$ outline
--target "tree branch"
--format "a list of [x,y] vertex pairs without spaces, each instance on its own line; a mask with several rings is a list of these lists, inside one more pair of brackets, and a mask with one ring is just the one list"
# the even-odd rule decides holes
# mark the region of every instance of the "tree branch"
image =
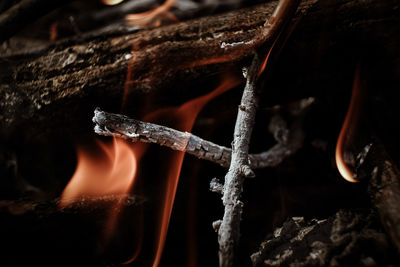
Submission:
[[[134,142],[148,142],[157,144],[168,147],[174,150],[186,152],[200,159],[204,159],[218,164],[226,168],[230,166],[232,150],[228,148],[203,139],[191,133],[183,132],[164,126],[132,119],[124,115],[108,113],[97,108],[94,112],[95,132],[100,135],[107,136],[116,136]],[[276,137],[277,143],[267,151],[261,153],[249,155],[249,166],[254,169],[259,168],[274,167],[280,164],[283,160],[296,152],[302,145],[304,137],[304,133],[301,126],[303,114],[314,100],[313,98],[306,98],[295,103],[300,109],[294,122],[290,129],[285,128],[284,130],[287,134],[283,137]],[[270,124],[271,132],[282,131],[275,119]]]
[[260,38],[256,40],[263,49],[267,48],[269,52],[265,59],[259,53],[255,53],[247,75],[247,79],[237,117],[234,133],[234,137],[232,145],[232,158],[228,173],[226,173],[222,199],[225,209],[223,218],[219,226],[218,232],[219,252],[219,265],[223,267],[235,266],[235,253],[240,237],[240,223],[243,206],[243,204],[240,200],[240,195],[243,189],[243,182],[245,177],[254,177],[255,175],[249,165],[248,153],[250,140],[255,119],[258,98],[256,94],[256,87],[260,71],[267,60],[272,50],[273,46],[283,29],[294,13],[297,7],[298,1],[294,0],[281,0],[272,15],[265,24]]
[[234,139],[232,145],[232,158],[229,170],[225,177],[225,181],[222,193],[223,204],[225,208],[224,215],[218,230],[219,254],[219,258],[220,266],[228,267],[234,265],[235,251],[240,235],[240,223],[243,204],[239,199],[242,189],[243,179],[246,177],[253,177],[255,176],[248,163],[248,152],[250,139],[255,119],[256,107],[258,103],[255,90],[258,74],[262,61],[256,53],[249,71],[246,84],[238,111],[234,134]]

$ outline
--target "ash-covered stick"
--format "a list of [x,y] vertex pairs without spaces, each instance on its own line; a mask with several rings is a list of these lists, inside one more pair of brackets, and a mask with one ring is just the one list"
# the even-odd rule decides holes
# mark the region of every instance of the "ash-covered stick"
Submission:
[[[222,199],[225,209],[222,221],[213,224],[218,230],[219,254],[219,267],[228,267],[236,265],[235,256],[235,251],[238,245],[240,236],[240,224],[243,204],[240,200],[240,195],[243,190],[243,182],[245,177],[254,177],[255,175],[249,165],[249,157],[248,153],[250,140],[255,120],[256,110],[258,102],[258,97],[256,93],[257,84],[260,71],[264,63],[262,53],[267,51],[271,52],[274,44],[285,26],[296,10],[298,2],[297,0],[280,0],[273,14],[267,21],[264,26],[260,41],[261,45],[259,51],[255,51],[251,65],[247,73],[247,79],[238,112],[234,133],[234,137],[232,145],[232,158],[228,173],[226,173]],[[261,50],[269,49],[265,51]]]
[[[97,108],[94,113],[93,121],[96,123],[95,132],[100,135],[109,136],[116,136],[134,142],[149,142],[168,147],[174,150],[186,152],[198,158],[207,160],[228,168],[230,164],[232,151],[230,148],[218,145],[187,132],[183,132],[167,127],[151,123],[136,120],[123,115],[105,112]],[[278,165],[287,157],[293,154],[301,147],[304,135],[301,126],[301,116],[314,99],[304,99],[295,103],[302,106],[302,111],[294,124],[287,132],[287,136],[281,140],[277,139],[278,143],[272,147],[267,151],[257,154],[249,154],[249,166],[254,169],[258,168],[273,167]],[[272,128],[276,128],[275,123],[273,120],[271,123]],[[277,131],[280,129],[271,129],[271,131]]]
[[227,148],[202,139],[197,136],[187,132],[183,132],[167,127],[155,124],[132,119],[123,115],[104,112],[97,108],[94,113],[93,120],[96,124],[94,131],[98,134],[106,136],[116,136],[134,142],[146,142],[153,143],[168,147],[174,150],[187,152],[199,158],[208,160],[220,164],[221,166],[228,167],[230,162],[230,156],[231,150]]
[[232,145],[232,157],[230,166],[228,172],[225,177],[225,181],[222,192],[223,194],[222,198],[225,209],[223,218],[218,227],[219,257],[219,265],[224,267],[233,266],[235,262],[235,250],[238,244],[240,233],[240,223],[243,205],[239,198],[243,188],[243,182],[245,177],[254,177],[255,175],[248,163],[248,154],[250,139],[255,119],[256,109],[258,102],[258,97],[256,97],[256,85],[258,78],[258,73],[261,66],[262,62],[258,55],[255,53],[251,66],[248,72],[246,85],[243,94],[241,102],[239,106],[237,118],[234,133],[234,139]]

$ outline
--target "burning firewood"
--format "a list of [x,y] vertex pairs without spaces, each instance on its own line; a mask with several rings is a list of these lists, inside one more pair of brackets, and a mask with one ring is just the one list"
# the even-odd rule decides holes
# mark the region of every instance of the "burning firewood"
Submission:
[[[246,72],[246,77],[247,81],[239,107],[232,146],[232,155],[229,170],[226,176],[222,192],[223,196],[223,204],[225,208],[223,219],[217,223],[213,224],[218,232],[218,240],[220,247],[219,256],[220,262],[220,266],[233,266],[235,263],[235,251],[239,241],[240,231],[240,223],[243,205],[239,198],[242,191],[243,178],[255,176],[249,165],[248,150],[258,102],[256,87],[260,74],[264,69],[271,52],[279,36],[283,32],[283,27],[287,24],[297,7],[297,1],[280,1],[274,12],[265,24],[260,35],[246,43],[240,42],[232,45],[232,47],[250,47],[259,51],[254,50],[253,60],[250,67]],[[162,129],[170,131],[161,131],[153,125],[138,133],[138,127],[129,124],[124,128],[129,128],[125,135],[133,139],[143,136],[143,132],[150,132],[150,134],[146,134],[148,139],[153,139],[152,136],[161,136],[160,144],[164,143],[163,136],[169,136],[169,139],[176,138],[177,133],[166,128]],[[181,140],[178,136],[169,146],[177,150],[186,150],[187,145],[191,136],[186,135]],[[97,110],[95,113],[94,121],[101,124],[101,128],[97,128],[97,132],[107,132],[107,127],[103,125],[106,117]],[[268,55],[261,54],[267,49],[269,50]],[[128,119],[122,117],[122,121],[126,123]],[[222,148],[216,153],[222,155]],[[136,121],[130,121],[137,125]],[[145,128],[142,123],[141,128]],[[105,127],[105,131],[100,130]]]
[[[50,47],[28,47],[26,52],[15,50],[5,42],[0,48],[5,53],[0,58],[0,155],[1,196],[21,197],[37,188],[37,198],[60,194],[63,186],[61,206],[56,215],[76,211],[83,219],[100,216],[103,225],[97,228],[108,236],[125,236],[118,223],[133,232],[141,232],[145,228],[150,238],[133,240],[137,249],[126,248],[129,255],[105,257],[100,262],[89,255],[88,265],[151,264],[157,266],[172,247],[168,245],[167,235],[169,227],[186,216],[173,216],[174,201],[184,194],[189,194],[187,232],[189,261],[196,262],[196,221],[212,233],[206,243],[215,243],[215,248],[205,248],[217,259],[217,246],[211,224],[218,233],[220,266],[242,265],[258,243],[259,231],[267,232],[298,213],[324,218],[342,208],[359,206],[344,203],[342,190],[367,196],[365,188],[351,184],[349,189],[335,180],[340,178],[331,157],[338,121],[347,96],[349,73],[358,57],[364,57],[376,46],[388,53],[371,62],[397,63],[397,34],[400,10],[396,1],[356,1],[280,0],[231,12],[150,29],[143,25],[156,25],[161,21],[154,17],[138,21],[143,14],[129,16],[131,25],[119,24],[100,26],[93,32],[76,32],[75,36],[56,42],[57,26],[52,23]],[[391,245],[379,226],[370,228],[369,222],[375,222],[375,216],[340,212],[326,221],[316,220],[309,223],[298,219],[291,220],[252,257],[253,264],[278,266],[297,262],[296,255],[301,255],[300,264],[334,264],[350,255],[358,257],[356,244],[373,241],[378,246],[391,249]],[[396,247],[400,247],[399,217],[400,187],[397,179],[400,175],[395,163],[375,141],[360,156],[360,178],[368,175],[372,205],[380,216],[381,223]],[[20,206],[11,201],[0,201],[1,214],[8,219],[2,232],[19,219],[30,221],[42,216],[41,205],[28,201]],[[141,227],[131,228],[130,222],[142,216],[135,213],[130,196],[103,198],[108,194],[124,194],[129,192],[150,197],[146,222],[140,221]],[[134,4],[126,2],[100,13],[78,14],[79,21],[91,20],[126,16],[126,7],[137,8]],[[165,2],[149,0],[140,3],[154,3],[156,8],[148,13],[163,13],[166,19],[173,19],[188,7],[175,5],[175,0]],[[37,164],[43,173],[55,181],[48,196],[44,179],[34,166],[41,160],[40,151],[53,149],[49,161],[65,165],[61,168]],[[205,179],[195,180],[197,173],[207,177],[226,177],[223,184],[215,178],[211,182],[211,190],[222,194],[222,208],[208,209],[219,201],[203,185]],[[188,157],[186,162],[199,164],[198,173],[191,169],[194,165],[183,165],[185,152],[230,169],[226,174],[224,168]],[[91,129],[90,116],[97,105],[114,113],[108,113],[96,108],[93,120],[96,124],[95,133],[119,138],[97,140]],[[305,112],[314,100],[324,112],[333,106],[334,111],[315,113],[303,120]],[[105,255],[107,237],[94,245],[94,255]],[[125,206],[133,213],[120,222],[114,212]],[[25,188],[8,194],[2,184],[14,185],[22,182]],[[77,145],[77,158],[66,154],[59,146],[71,148],[73,144]],[[288,245],[296,244],[302,250],[307,242],[313,242],[312,249],[303,254]],[[366,265],[381,262],[369,254],[359,262]],[[340,157],[353,142],[338,142]],[[301,204],[302,196],[312,191],[318,197]],[[177,151],[139,143],[132,144],[124,140],[154,143]],[[101,197],[90,204],[82,196],[88,195]],[[323,242],[312,238],[324,235],[327,228],[332,229]],[[204,219],[196,213],[205,207],[208,217]],[[243,95],[239,89],[243,74],[246,80]],[[285,199],[281,189],[292,184]],[[12,236],[7,236],[10,249],[15,249]],[[47,2],[47,0],[21,0],[22,3]],[[282,111],[276,105],[283,107],[295,100],[288,110]],[[265,117],[255,121],[257,108]],[[37,151],[25,144],[39,142]],[[201,195],[201,208],[197,209],[196,195]],[[285,200],[295,204],[291,214]],[[69,215],[66,222],[55,222],[62,228],[69,223]],[[366,201],[361,206],[370,212],[370,203]],[[223,84],[210,92],[217,82]],[[256,175],[263,179],[245,179]],[[250,137],[253,151],[249,155]],[[319,192],[322,184],[327,191]],[[104,201],[108,211],[102,211]],[[143,242],[144,252],[138,252]],[[258,233],[249,237],[250,230]],[[193,18],[190,12],[182,14]]]
[[[129,35],[113,37],[108,40],[94,40],[89,43],[71,44],[67,42],[41,52],[42,56],[33,55],[27,60],[28,55],[5,58],[1,59],[1,67],[3,71],[0,78],[1,82],[1,99],[8,97],[6,101],[1,101],[1,122],[10,126],[16,120],[28,118],[55,102],[82,97],[95,91],[99,91],[112,97],[119,97],[123,96],[126,71],[130,64],[134,64],[135,71],[128,84],[129,92],[148,92],[169,84],[179,79],[191,80],[202,75],[217,72],[248,56],[250,52],[232,54],[230,49],[221,49],[222,42],[229,43],[238,40],[252,40],[259,32],[259,27],[274,9],[276,2],[272,2],[255,8],[251,8],[245,12],[233,12],[229,14],[217,16],[215,19],[203,18],[189,22],[143,31]],[[177,68],[164,68],[172,58]],[[26,92],[27,88],[38,93],[32,95]],[[24,105],[27,111],[21,111]],[[31,104],[22,105],[26,101]],[[55,69],[58,73],[54,76]],[[4,73],[15,73],[10,75]]]
[[[390,158],[379,138],[362,136],[361,140],[356,140],[356,131],[361,132],[363,128],[361,118],[364,102],[366,97],[365,86],[361,81],[361,71],[359,66],[357,66],[354,79],[351,99],[348,110],[338,140],[336,150],[336,160],[338,168],[343,178],[350,182],[356,183],[364,180],[368,180],[369,193],[374,207],[380,216],[381,222],[399,252],[400,250],[400,229],[395,226],[400,224],[400,209],[398,204],[400,201],[400,181],[399,183],[400,172],[397,166]],[[351,143],[356,146],[363,142],[368,142],[357,156],[351,159],[352,156],[350,152],[350,159],[346,159],[345,149],[349,149]],[[365,130],[365,132],[370,132],[370,130]],[[371,126],[366,127],[371,129]]]
[[[238,63],[241,59],[249,57],[250,53],[232,54],[230,50],[221,49],[221,44],[250,40],[256,37],[266,17],[272,14],[277,2],[273,2],[226,14],[194,20],[164,27],[117,36],[110,35],[106,40],[100,38],[62,42],[47,48],[18,55],[0,57],[0,68],[4,71],[0,72],[0,122],[2,127],[9,128],[22,121],[28,125],[32,118],[36,118],[34,124],[30,124],[32,131],[42,131],[49,122],[43,112],[50,110],[55,117],[71,122],[70,127],[76,125],[75,121],[83,111],[69,105],[75,101],[81,101],[88,98],[97,100],[93,105],[103,104],[102,99],[120,99],[124,92],[124,86],[127,67],[133,62],[135,70],[128,85],[130,95],[140,95],[167,87],[179,81],[190,80],[216,73]],[[296,19],[300,21],[297,26],[296,41],[289,44],[296,51],[305,46],[316,46],[320,39],[319,31],[311,32],[316,22],[334,10],[340,10],[342,19],[334,25],[328,25],[327,31],[338,34],[346,27],[345,23],[351,20],[353,12],[369,14],[367,7],[373,4],[369,3],[361,4],[357,2],[335,6],[323,7],[311,0],[300,3],[304,10],[308,10],[307,15],[300,11]],[[380,16],[395,16],[395,12],[384,5],[378,8]],[[364,26],[372,20],[367,18],[353,27],[367,31],[372,28]],[[177,68],[164,68],[173,59]],[[74,116],[65,117],[64,109],[74,112]],[[220,58],[222,62],[217,64],[213,59]],[[99,98],[96,92],[100,92],[105,98]],[[169,93],[173,94],[174,86]],[[179,38],[175,32],[179,32]],[[388,7],[393,5],[388,3]]]

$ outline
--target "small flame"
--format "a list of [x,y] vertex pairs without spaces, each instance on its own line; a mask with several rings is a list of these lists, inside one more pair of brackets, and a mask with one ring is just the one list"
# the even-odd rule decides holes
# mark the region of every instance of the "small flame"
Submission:
[[261,66],[259,70],[258,75],[259,76],[264,72],[267,65],[267,63],[271,54],[272,50],[273,50],[276,43],[278,39],[278,38],[276,39],[275,40],[272,45],[269,49],[267,55],[266,55],[262,65]]
[[[175,126],[178,130],[190,132],[192,129],[198,114],[209,101],[243,82],[242,80],[233,76],[228,77],[224,77],[221,85],[209,93],[189,101],[179,107],[162,109],[152,113],[144,119],[148,121],[154,121],[159,120],[166,116],[173,118],[176,124]],[[171,167],[167,176],[167,183],[162,210],[160,226],[158,236],[157,244],[153,266],[158,266],[161,258],[166,238],[173,206],[176,191],[179,179],[181,169],[185,153],[183,152],[174,152],[173,156],[169,157]]]
[[124,1],[125,0],[102,0],[101,2],[106,5],[107,5],[111,6],[116,5]]
[[177,0],[166,0],[163,4],[155,8],[155,9],[140,13],[130,14],[125,17],[127,21],[130,26],[152,26],[157,27],[161,25],[163,21],[167,20],[175,22],[178,22],[178,20],[169,10],[176,4]]
[[75,202],[81,198],[87,196],[92,196],[96,197],[114,194],[126,194],[130,189],[135,177],[137,163],[135,155],[128,145],[122,140],[114,138],[113,144],[109,145],[99,141],[98,144],[101,150],[100,154],[95,156],[79,147],[78,150],[78,161],[76,170],[70,181],[62,193],[60,206],[63,207]]
[[357,68],[354,79],[351,99],[347,113],[341,130],[339,136],[337,143],[335,156],[336,160],[337,167],[342,177],[348,181],[354,183],[359,181],[354,178],[355,174],[344,160],[344,156],[346,149],[348,149],[351,142],[354,138],[354,133],[359,117],[360,102],[361,98],[360,85],[360,79],[359,68]]
[[222,80],[221,84],[214,90],[204,95],[188,101],[180,106],[176,107],[160,109],[148,115],[144,120],[149,121],[156,121],[161,117],[166,115],[174,117],[177,125],[174,127],[181,131],[186,131],[190,132],[194,124],[196,118],[199,113],[207,103],[211,100],[243,82],[242,79],[235,76],[224,76]]
[[[96,155],[78,147],[77,151],[78,157],[77,167],[75,172],[61,195],[60,207],[65,207],[76,202],[85,197],[98,197],[115,194],[121,196],[119,200],[115,202],[109,212],[102,239],[105,243],[110,239],[118,221],[118,214],[124,201],[133,185],[136,174],[137,166],[137,158],[133,150],[126,142],[121,139],[114,138],[113,144],[106,144],[100,141],[97,142],[100,153]],[[142,240],[140,231],[139,232],[136,241],[136,248],[132,257],[132,262],[140,252]]]

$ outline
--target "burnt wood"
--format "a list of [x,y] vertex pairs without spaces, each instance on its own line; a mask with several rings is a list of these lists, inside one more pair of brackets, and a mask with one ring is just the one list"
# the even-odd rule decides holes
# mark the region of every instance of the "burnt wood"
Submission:
[[379,138],[375,136],[373,142],[365,150],[364,156],[362,156],[362,162],[357,169],[357,176],[361,177],[360,179],[369,177],[368,182],[368,192],[373,206],[377,212],[384,228],[398,251],[400,251],[400,179],[400,172],[396,163],[391,158]]
[[[87,115],[84,119],[89,126],[91,111],[97,106],[108,107],[112,101],[118,107],[124,92],[128,65],[132,64],[131,76],[128,82],[129,95],[142,95],[150,92],[167,90],[171,94],[176,93],[171,85],[195,79],[226,70],[230,66],[241,67],[240,61],[248,58],[250,51],[245,49],[221,48],[222,43],[229,44],[251,40],[258,35],[266,19],[273,11],[277,2],[273,1],[265,4],[225,14],[188,21],[177,24],[120,36],[110,36],[82,42],[74,41],[60,43],[44,50],[30,54],[16,55],[0,58],[0,128],[8,135],[22,128],[29,128],[31,136],[44,133],[48,125],[58,128],[73,128],[82,117],[82,113]],[[384,43],[386,51],[399,47],[398,34],[399,10],[397,1],[374,1],[334,0],[322,2],[307,0],[301,3],[302,11],[297,13],[296,27],[285,49],[293,54],[286,57],[291,59],[288,65],[300,67],[308,62],[295,62],[299,52],[310,47],[315,51],[321,43],[321,35],[326,41],[322,52],[327,53],[345,41],[340,38],[356,33],[358,37],[374,36],[374,40]],[[320,21],[326,21],[329,17],[329,21],[322,30]],[[384,30],[377,31],[383,24]],[[188,95],[194,92],[186,91]]]
[[278,228],[272,233],[262,242],[258,251],[251,256],[253,266],[349,266],[369,266],[396,265],[398,261],[396,253],[391,246],[387,236],[383,233],[375,214],[370,214],[358,211],[342,210],[327,218],[309,220],[302,217],[297,217],[289,218],[282,226]]

